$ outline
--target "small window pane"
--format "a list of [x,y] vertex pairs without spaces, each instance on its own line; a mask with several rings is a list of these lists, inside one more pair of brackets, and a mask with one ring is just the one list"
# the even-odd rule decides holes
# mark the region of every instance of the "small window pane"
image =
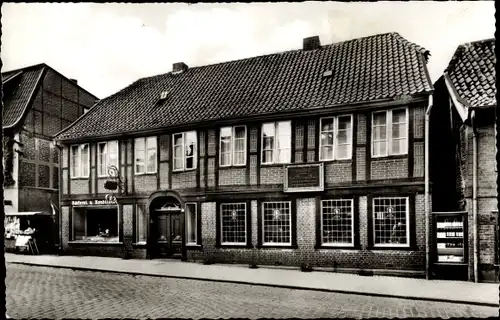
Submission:
[[235,138],[238,139],[242,139],[246,138],[246,128],[243,126],[239,126],[235,127]]
[[71,149],[71,172],[71,176],[74,177],[78,177],[80,173],[80,169],[79,166],[80,164],[78,160],[79,153],[78,146],[72,146]]
[[405,123],[406,121],[406,109],[402,109],[398,110],[393,110],[392,113],[392,122],[395,123]]
[[186,219],[187,239],[187,243],[194,244],[198,243],[197,242],[197,223],[196,204],[191,203],[187,203],[189,204],[186,204]]
[[334,119],[332,118],[328,118],[326,119],[321,119],[321,131],[325,132],[326,131],[333,131],[334,123]]
[[145,205],[139,205],[137,206],[136,229],[136,242],[146,242],[147,226],[146,222],[147,220],[146,213],[147,215],[147,206]]
[[373,114],[373,124],[376,125],[386,125],[386,112],[378,112]]
[[333,159],[333,146],[325,146],[321,147],[322,160],[331,159]]
[[89,175],[89,145],[87,144],[83,144],[85,145],[81,145],[81,164],[82,176],[84,177],[88,177]]
[[265,163],[272,163],[273,161],[273,151],[263,151],[263,158],[262,162]]
[[343,144],[345,145],[338,145],[336,151],[337,149],[337,158],[340,159],[348,159],[350,156],[350,145],[349,145]]

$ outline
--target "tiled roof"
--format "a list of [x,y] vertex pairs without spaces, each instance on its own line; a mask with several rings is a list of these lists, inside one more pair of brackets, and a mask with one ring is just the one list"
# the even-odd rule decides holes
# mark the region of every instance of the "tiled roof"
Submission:
[[[311,51],[297,50],[205,66],[191,68],[180,74],[169,73],[141,79],[122,90],[102,100],[68,128],[59,133],[57,138],[63,140],[95,137],[213,121],[223,119],[232,119],[261,114],[271,114],[316,108],[321,108],[391,98],[401,95],[413,95],[433,90],[426,67],[428,51],[406,40],[396,33],[388,33],[327,45]],[[166,100],[158,101],[162,91],[169,91]],[[323,78],[323,72],[332,69],[332,76]]]
[[[44,69],[44,64],[28,67],[23,69],[10,71],[2,74],[2,83],[10,80],[16,82],[8,86],[6,83],[4,93],[3,102],[4,104],[2,112],[3,119],[2,128],[10,127],[16,124],[28,106],[29,101],[34,92],[34,90],[39,81]],[[16,76],[20,71],[20,75]]]
[[495,39],[484,40],[460,45],[457,49],[446,70],[456,91],[460,97],[466,100],[472,107],[476,107],[496,105],[496,78],[495,67],[496,63],[495,46]]

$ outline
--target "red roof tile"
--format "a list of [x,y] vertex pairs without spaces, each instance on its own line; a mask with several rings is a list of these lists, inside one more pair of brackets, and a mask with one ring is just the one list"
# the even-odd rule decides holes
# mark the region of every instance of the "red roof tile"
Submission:
[[[387,33],[323,46],[319,49],[307,51],[297,50],[205,66],[191,68],[180,74],[169,73],[141,79],[122,90],[102,100],[87,113],[65,130],[59,133],[57,138],[62,140],[109,135],[151,129],[232,118],[241,118],[252,115],[265,114],[334,106],[429,92],[433,89],[427,72],[425,59],[428,55],[428,51],[406,40],[396,33]],[[167,90],[169,94],[165,100],[159,101],[160,93]],[[323,78],[323,72],[333,70],[332,76]]]
[[495,67],[496,63],[495,46],[495,39],[488,39],[475,42],[463,44],[458,47],[446,70],[459,96],[467,101],[473,107],[491,106],[496,104],[496,76]]

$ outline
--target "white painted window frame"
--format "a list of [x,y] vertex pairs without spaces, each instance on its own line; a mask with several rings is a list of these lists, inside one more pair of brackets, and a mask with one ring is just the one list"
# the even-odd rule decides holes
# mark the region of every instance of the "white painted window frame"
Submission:
[[[89,178],[90,174],[90,147],[89,143],[85,143],[83,144],[75,144],[70,146],[70,167],[71,165],[70,172],[71,178],[75,179],[82,178]],[[78,169],[79,169],[77,173],[75,171],[73,159],[74,157],[74,153],[73,148],[77,146],[78,153],[76,156],[79,165]],[[87,155],[87,159],[83,159],[81,149],[82,151],[82,146],[86,146],[88,151]],[[87,176],[82,174],[83,170],[83,166],[85,162],[88,168],[87,172]]]
[[[346,114],[344,115],[332,116],[328,117],[324,117],[320,118],[319,142],[320,161],[346,160],[352,159],[353,134],[353,114]],[[341,145],[338,141],[338,136],[339,128],[338,124],[339,118],[343,118],[345,117],[350,117],[350,128],[348,138],[348,143],[342,144],[343,145],[349,145],[348,149],[347,156],[343,158],[337,156],[338,152],[337,151],[338,146]],[[322,134],[326,132],[332,132],[333,136],[333,145],[331,145],[333,150],[332,157],[331,159],[327,158],[324,158],[323,151],[323,146],[328,146],[322,144]],[[323,126],[322,125],[324,120],[333,120],[333,131],[322,131]]]
[[[189,130],[191,131],[179,132],[172,135],[172,162],[173,160],[172,171],[177,172],[188,171],[197,169],[198,142],[199,137],[198,136],[198,132],[195,130]],[[186,145],[186,135],[189,133],[194,133],[195,139],[194,151],[192,156],[187,157],[185,153]],[[175,157],[175,147],[180,145],[175,145],[175,136],[179,136],[177,135],[181,135],[181,143],[182,153],[181,157]],[[187,159],[193,157],[193,168],[186,168]],[[181,159],[182,167],[180,168],[175,168],[175,163],[176,159]]]
[[[219,133],[219,167],[227,167],[236,166],[234,167],[242,166],[246,166],[247,150],[247,125],[238,125],[230,127],[232,126],[221,127]],[[230,159],[228,164],[222,164],[222,158],[223,160],[222,153],[222,129],[230,128],[231,131],[230,142],[231,149],[229,153],[230,157],[228,158]],[[244,151],[243,163],[235,163],[235,158],[236,150],[235,148],[236,144],[236,140],[244,140],[244,146],[243,153]],[[245,134],[243,139],[240,138],[236,139],[236,128],[244,128]]]
[[[291,139],[292,137],[292,124],[291,120],[287,120],[283,121],[270,122],[262,123],[261,128],[261,165],[283,164],[287,164],[291,163],[291,144],[293,143]],[[289,123],[290,125],[289,140],[290,138],[290,148],[279,148],[280,143],[279,126],[280,123]],[[264,149],[264,134],[263,129],[264,125],[268,125],[269,123],[274,125],[274,149]],[[281,150],[289,149],[289,156],[287,161],[281,162],[279,160],[280,149]],[[264,162],[264,151],[272,151],[272,162]]]
[[[410,124],[409,117],[409,107],[403,107],[399,108],[395,108],[387,110],[375,111],[371,112],[371,158],[380,158],[395,155],[407,155],[409,147],[409,128]],[[405,136],[406,144],[406,148],[398,153],[392,151],[392,141],[393,143],[392,128],[393,121],[392,112],[402,110],[404,109],[406,114],[405,118],[406,128]],[[385,113],[386,117],[386,137],[385,141],[386,147],[386,152],[383,154],[375,154],[374,142],[380,142],[385,140],[375,140],[374,119],[374,115],[378,113]],[[403,139],[403,138],[397,138],[398,139]]]
[[[220,206],[220,233],[221,245],[233,246],[237,246],[246,245],[248,241],[247,218],[248,220],[247,213],[247,206],[245,202],[241,202],[237,203],[221,203]],[[244,205],[245,215],[244,214],[245,218],[244,224],[245,228],[245,241],[243,242],[223,242],[223,206],[225,205]]]
[[[321,230],[320,228],[321,236],[321,245],[325,247],[346,247],[350,246],[354,247],[354,210],[353,212],[354,199],[350,198],[351,199],[327,199],[321,200]],[[323,232],[324,224],[323,213],[324,203],[329,201],[348,201],[350,202],[351,224],[351,242],[349,243],[327,243],[323,241]]]
[[[262,223],[261,227],[262,233],[262,246],[279,246],[288,247],[292,245],[292,240],[294,235],[293,233],[292,214],[292,205],[291,201],[264,201],[266,202],[262,202],[262,213],[261,211],[262,217]],[[267,203],[288,203],[289,207],[289,211],[290,231],[290,241],[286,243],[282,243],[266,242],[264,241],[265,237],[265,204]]]
[[[134,171],[135,175],[152,174],[156,174],[158,166],[157,156],[155,159],[155,167],[153,171],[148,171],[148,151],[154,149],[157,155],[158,151],[157,143],[158,144],[156,136],[149,136],[147,137],[142,137],[134,139]],[[144,171],[137,171],[137,153],[138,155],[137,146],[137,141],[143,140],[144,144],[144,150],[141,151],[144,161]],[[147,142],[153,140],[154,142],[152,146]]]
[[[373,243],[373,247],[410,247],[410,223],[409,210],[410,202],[408,196],[396,197],[374,197],[372,200],[372,221]],[[375,205],[375,200],[385,200],[388,199],[405,199],[406,203],[406,216],[405,214],[406,221],[406,244],[392,244],[394,243],[386,244],[377,244],[376,241],[375,222],[376,218]]]
[[[119,165],[119,144],[118,140],[112,140],[110,141],[102,142],[98,142],[96,151],[97,153],[97,167],[98,177],[106,177],[108,176],[107,171],[108,166],[111,165],[115,165],[118,169]],[[116,143],[116,163],[111,164],[110,161],[110,156],[111,152],[109,147],[111,143]],[[104,144],[106,149],[105,157],[104,172],[99,172],[101,167],[101,160],[100,145]]]
[[[192,202],[188,202],[184,205],[186,206],[185,213],[185,220],[186,238],[186,242],[185,240],[186,245],[197,245],[198,241],[198,222],[197,203]],[[189,241],[189,227],[190,227],[187,207],[190,205],[194,206],[194,209],[192,213],[195,217],[195,219],[194,228],[195,241]]]

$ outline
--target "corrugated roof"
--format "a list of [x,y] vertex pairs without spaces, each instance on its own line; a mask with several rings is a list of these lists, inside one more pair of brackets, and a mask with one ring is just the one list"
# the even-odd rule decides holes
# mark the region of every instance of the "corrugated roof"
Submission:
[[[433,90],[426,67],[428,51],[406,40],[396,33],[388,33],[332,44],[311,51],[296,50],[199,67],[191,68],[180,74],[169,73],[141,79],[122,90],[102,100],[83,116],[58,135],[58,140],[86,138],[187,124],[233,118],[241,118],[252,115],[267,114],[369,101],[428,92]],[[161,93],[166,90],[168,94],[167,99],[159,101]],[[332,69],[332,76],[323,77],[323,72]]]
[[496,63],[495,46],[495,39],[488,39],[460,45],[455,52],[446,70],[452,83],[460,97],[465,100],[473,107],[478,107],[496,105],[496,76],[495,67]]
[[4,73],[2,73],[2,78],[3,82],[10,80],[11,77],[20,72],[21,72],[19,82],[11,85],[13,85],[8,92],[4,92],[3,102],[4,104],[2,112],[3,119],[2,128],[10,127],[16,124],[28,106],[28,104],[41,77],[44,69],[44,64],[40,65],[33,66],[23,69],[25,70],[15,70]]

